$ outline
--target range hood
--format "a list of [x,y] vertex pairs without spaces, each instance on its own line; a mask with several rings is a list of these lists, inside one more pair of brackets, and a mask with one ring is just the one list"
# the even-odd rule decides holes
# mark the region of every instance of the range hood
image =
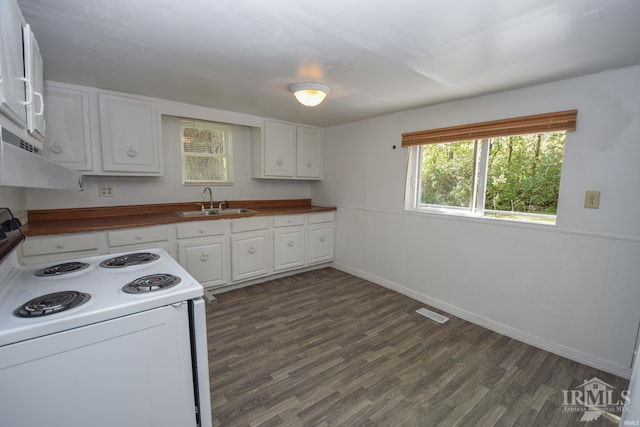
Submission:
[[23,141],[17,136],[11,133],[4,128],[0,128],[0,186],[7,186],[31,188],[82,190],[82,174],[64,167],[43,157],[38,149]]

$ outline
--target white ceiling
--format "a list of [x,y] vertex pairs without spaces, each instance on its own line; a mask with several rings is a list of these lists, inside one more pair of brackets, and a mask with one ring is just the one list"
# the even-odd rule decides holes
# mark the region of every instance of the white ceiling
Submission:
[[[18,0],[26,19],[32,26],[44,57],[46,79],[163,98],[232,111],[323,126],[339,124],[386,113],[622,67],[640,64],[640,0],[627,0],[351,0]],[[287,89],[289,84],[313,80],[329,84],[334,90],[322,105],[312,108],[299,106]]]

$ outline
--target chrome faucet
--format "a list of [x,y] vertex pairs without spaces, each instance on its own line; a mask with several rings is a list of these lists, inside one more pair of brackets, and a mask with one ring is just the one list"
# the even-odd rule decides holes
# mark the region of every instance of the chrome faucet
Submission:
[[205,187],[203,190],[202,197],[204,198],[207,191],[208,189],[209,197],[209,209],[213,209],[212,191],[210,187]]

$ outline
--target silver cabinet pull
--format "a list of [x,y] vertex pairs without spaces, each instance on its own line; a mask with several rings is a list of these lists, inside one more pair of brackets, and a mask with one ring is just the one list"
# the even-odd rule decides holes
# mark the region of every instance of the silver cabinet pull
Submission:
[[136,157],[138,153],[132,148],[134,147],[130,147],[128,151],[126,152],[127,156],[132,157],[130,158],[134,158]]
[[54,154],[59,154],[63,152],[63,147],[59,145],[57,141],[54,141],[53,145],[49,148],[51,152],[56,153]]
[[44,102],[42,94],[38,92],[33,92],[33,94],[37,96],[39,98],[40,106],[39,110],[36,112],[35,113],[36,116],[42,116],[44,112]]
[[248,249],[248,253],[252,254],[256,252],[256,249],[253,247],[249,247]]

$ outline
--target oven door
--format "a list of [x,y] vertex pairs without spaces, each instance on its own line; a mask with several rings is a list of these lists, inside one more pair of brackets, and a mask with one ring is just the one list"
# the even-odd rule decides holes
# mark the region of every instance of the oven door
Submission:
[[0,347],[0,426],[42,425],[66,427],[75,426],[164,426],[169,427],[196,426],[196,417],[189,326],[189,309],[185,302],[9,345]]

